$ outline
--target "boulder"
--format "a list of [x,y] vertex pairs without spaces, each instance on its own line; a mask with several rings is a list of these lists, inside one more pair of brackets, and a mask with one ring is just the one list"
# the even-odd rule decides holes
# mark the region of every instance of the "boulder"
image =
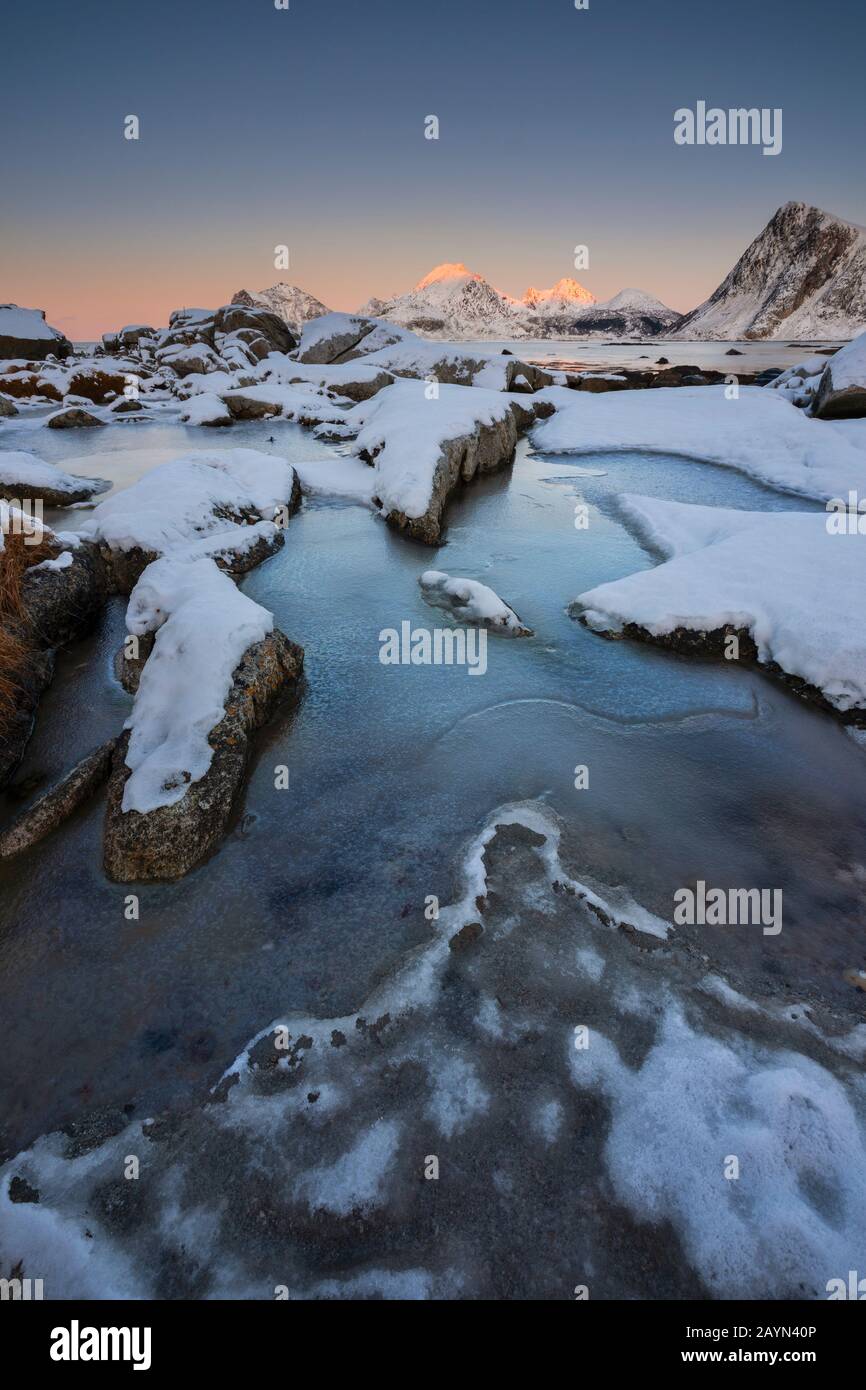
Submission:
[[35,397],[42,397],[60,403],[63,398],[62,392],[54,382],[44,378],[36,371],[32,371],[29,367],[22,370],[18,369],[0,374],[0,385],[4,394],[19,399],[27,399]]
[[126,374],[110,372],[94,367],[84,367],[72,371],[67,382],[65,394],[83,398],[94,404],[103,404],[123,395],[126,384]]
[[[429,545],[438,545],[441,539],[444,513],[449,499],[458,488],[482,474],[494,471],[512,459],[519,435],[518,414],[513,409],[501,419],[489,424],[479,423],[473,433],[447,440],[442,444],[440,457],[435,468],[430,501],[424,514],[419,517],[410,517],[396,509],[387,513],[386,520],[392,526]],[[382,508],[381,501],[374,497],[374,504]]]
[[322,316],[305,325],[298,353],[298,361],[307,363],[324,364],[334,362],[351,352],[378,326],[376,319],[334,312]]
[[72,407],[50,416],[46,422],[49,428],[62,429],[102,426],[104,422],[96,417],[88,411],[82,408]]
[[215,333],[226,335],[247,330],[251,336],[246,340],[252,343],[260,338],[270,345],[269,350],[288,353],[295,349],[297,342],[284,320],[274,313],[261,307],[234,303],[218,308],[214,317]]
[[0,394],[0,418],[8,418],[18,414],[18,410],[13,401]]
[[44,310],[24,308],[10,303],[0,305],[0,359],[19,359],[44,360],[48,357],[65,358],[73,351],[72,344],[60,331],[46,324]]
[[829,360],[822,374],[813,405],[813,413],[821,419],[866,417],[866,332],[842,348]]
[[104,842],[104,867],[109,878],[116,882],[172,881],[182,877],[212,853],[225,834],[242,787],[251,751],[251,735],[269,719],[279,702],[297,687],[303,668],[303,650],[276,629],[263,640],[249,647],[236,671],[223,718],[208,737],[214,754],[209,770],[199,782],[191,783],[181,800],[146,813],[122,810],[123,791],[129,772],[124,759],[130,735],[124,733],[115,750],[109,783]]
[[79,806],[89,799],[109,775],[115,740],[111,740],[80,761],[63,779],[41,796],[0,835],[0,859],[10,858],[32,847],[63,823]]

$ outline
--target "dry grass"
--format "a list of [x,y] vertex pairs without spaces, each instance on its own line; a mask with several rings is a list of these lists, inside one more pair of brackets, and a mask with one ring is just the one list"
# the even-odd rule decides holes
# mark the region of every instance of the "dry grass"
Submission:
[[3,537],[4,546],[0,554],[0,737],[4,737],[15,712],[35,649],[35,645],[22,601],[22,582],[25,573],[31,566],[58,554],[58,545],[50,538],[42,537],[37,544],[26,544],[27,536],[8,534]]

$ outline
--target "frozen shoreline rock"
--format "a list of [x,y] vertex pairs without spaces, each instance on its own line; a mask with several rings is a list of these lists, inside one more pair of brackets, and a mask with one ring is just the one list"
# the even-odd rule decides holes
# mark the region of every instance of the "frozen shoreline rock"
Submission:
[[210,555],[224,567],[238,574],[253,567],[283,544],[283,529],[272,520],[281,507],[290,516],[300,504],[300,483],[294,469],[280,457],[249,449],[201,451],[155,467],[130,487],[116,493],[98,505],[80,533],[97,543],[119,591],[129,593],[147,566],[160,556],[173,552],[201,557]]
[[[250,736],[270,718],[277,705],[297,683],[303,670],[303,650],[273,627],[271,615],[236,590],[232,582],[208,561],[189,562],[160,560],[146,571],[131,599],[128,626],[142,636],[156,631],[152,649],[139,675],[136,702],[126,730],[117,745],[109,784],[104,843],[104,866],[109,877],[120,882],[173,880],[181,877],[207,857],[223,837],[243,782],[250,753]],[[218,688],[227,678],[228,690]]]

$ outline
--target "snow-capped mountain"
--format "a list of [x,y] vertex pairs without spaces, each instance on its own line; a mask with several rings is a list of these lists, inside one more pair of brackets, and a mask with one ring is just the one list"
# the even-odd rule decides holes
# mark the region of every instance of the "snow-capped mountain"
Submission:
[[666,330],[682,316],[640,290],[624,290],[605,304],[598,304],[593,294],[574,279],[564,278],[548,289],[529,288],[521,299],[496,290],[488,281],[459,262],[437,266],[407,293],[388,300],[370,299],[359,312],[380,317],[429,337],[463,340],[490,338],[601,336],[644,337]]
[[578,311],[585,306],[597,303],[596,297],[589,291],[572,278],[563,278],[548,290],[539,290],[533,287],[528,288],[523,298],[522,302],[532,313],[541,317],[558,317]]
[[487,337],[509,338],[523,335],[525,308],[522,302],[500,293],[480,275],[471,271],[461,263],[445,263],[434,268],[408,292],[388,300],[372,299],[358,312],[381,317],[426,336],[460,339]]
[[265,308],[279,315],[294,332],[299,336],[305,322],[330,312],[327,306],[313,296],[296,286],[280,282],[270,288],[255,292],[250,292],[244,289],[238,291],[232,298],[232,303]]
[[665,333],[681,320],[681,314],[665,305],[655,297],[639,289],[626,288],[607,301],[580,304],[565,313],[547,315],[538,330],[531,328],[532,336],[583,337],[601,336],[619,339],[641,339]]
[[866,229],[802,202],[790,202],[779,209],[708,300],[683,318],[673,331],[679,339],[849,339],[866,328]]

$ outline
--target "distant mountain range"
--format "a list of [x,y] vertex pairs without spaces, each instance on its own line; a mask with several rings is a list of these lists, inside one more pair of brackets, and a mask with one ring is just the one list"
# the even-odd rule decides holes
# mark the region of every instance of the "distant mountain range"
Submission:
[[447,263],[436,267],[407,293],[388,300],[371,299],[360,312],[385,318],[424,335],[451,339],[584,336],[600,334],[607,336],[644,336],[656,334],[679,320],[680,314],[640,290],[624,290],[612,300],[600,304],[592,293],[573,279],[562,279],[549,289],[529,288],[520,300],[495,289],[487,280],[461,263]]
[[[804,203],[790,203],[779,209],[707,302],[683,315],[642,290],[627,288],[603,303],[577,281],[567,277],[545,291],[530,287],[521,299],[508,296],[461,263],[446,263],[435,267],[406,293],[388,299],[372,298],[359,310],[361,314],[383,318],[426,337],[458,341],[478,339],[551,338],[638,340],[659,336],[684,340],[793,339],[847,339],[866,329],[866,230]],[[258,292],[238,291],[232,302],[264,307],[278,313],[297,334],[307,321],[329,311],[323,303],[296,286],[282,283]]]

